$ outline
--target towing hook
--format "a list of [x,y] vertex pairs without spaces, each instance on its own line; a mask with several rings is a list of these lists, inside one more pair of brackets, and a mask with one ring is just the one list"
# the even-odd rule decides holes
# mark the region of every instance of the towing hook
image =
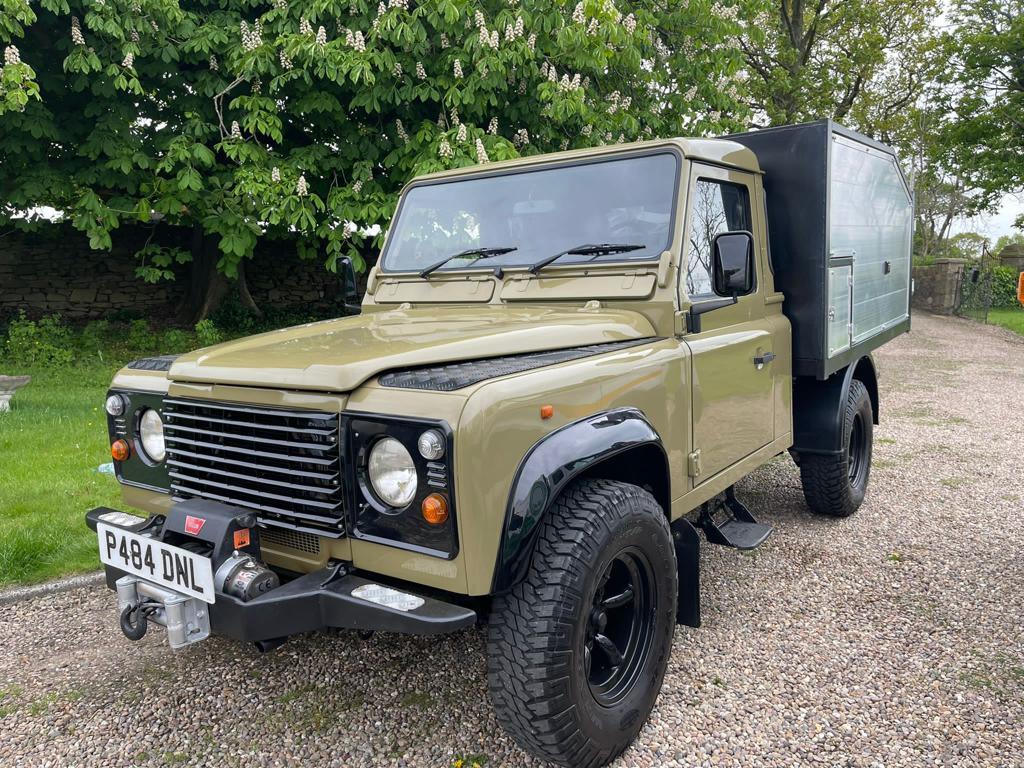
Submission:
[[152,609],[145,607],[140,602],[139,604],[129,605],[124,608],[120,615],[120,627],[124,635],[130,640],[137,641],[142,639],[146,634],[148,627],[148,616]]

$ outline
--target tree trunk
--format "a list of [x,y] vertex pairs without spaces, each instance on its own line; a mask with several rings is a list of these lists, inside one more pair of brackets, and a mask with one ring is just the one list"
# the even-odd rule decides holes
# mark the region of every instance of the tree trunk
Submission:
[[243,306],[258,317],[262,317],[263,313],[255,302],[249,290],[247,282],[245,263],[244,259],[238,263],[236,282],[240,301]]
[[206,318],[215,311],[229,290],[228,281],[216,268],[219,255],[215,240],[205,235],[200,224],[193,225],[191,246],[192,260],[189,276],[189,287],[179,309],[178,320],[181,324],[192,326]]

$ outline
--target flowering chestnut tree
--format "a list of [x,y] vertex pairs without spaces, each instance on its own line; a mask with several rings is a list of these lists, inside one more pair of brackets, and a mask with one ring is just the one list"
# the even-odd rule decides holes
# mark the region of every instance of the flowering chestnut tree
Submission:
[[[345,255],[361,270],[376,252],[402,185],[416,174],[542,152],[670,135],[717,133],[741,127],[746,117],[734,80],[742,62],[734,41],[739,31],[732,0],[642,1],[380,0],[0,0],[0,43],[6,50],[0,82],[0,218],[9,222],[43,205],[56,208],[87,234],[94,249],[110,248],[118,227],[133,221],[155,229],[149,244],[140,253],[140,276],[151,281],[170,277],[173,261],[204,262],[233,277],[261,238],[296,242],[298,257],[322,259],[329,270]],[[168,248],[160,233],[171,227],[192,228],[192,248]]]

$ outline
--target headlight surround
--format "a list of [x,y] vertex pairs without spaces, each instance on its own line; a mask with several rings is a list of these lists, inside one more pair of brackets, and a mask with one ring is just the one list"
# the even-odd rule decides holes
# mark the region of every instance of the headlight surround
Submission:
[[391,437],[384,437],[376,442],[370,450],[367,465],[367,474],[373,490],[383,502],[396,509],[404,509],[415,499],[418,484],[417,469],[410,453],[400,441]]
[[162,418],[157,410],[150,408],[145,410],[140,414],[138,437],[144,454],[152,463],[160,463],[164,461],[166,453]]

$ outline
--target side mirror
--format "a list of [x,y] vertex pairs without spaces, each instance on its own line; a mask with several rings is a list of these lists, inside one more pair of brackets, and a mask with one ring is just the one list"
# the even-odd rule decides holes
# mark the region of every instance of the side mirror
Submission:
[[713,240],[713,286],[715,293],[721,296],[737,296],[749,294],[754,290],[754,274],[753,237],[748,231],[719,233]]
[[346,315],[360,314],[361,310],[355,269],[351,260],[347,257],[340,257],[337,263],[337,271],[341,286],[343,306]]

